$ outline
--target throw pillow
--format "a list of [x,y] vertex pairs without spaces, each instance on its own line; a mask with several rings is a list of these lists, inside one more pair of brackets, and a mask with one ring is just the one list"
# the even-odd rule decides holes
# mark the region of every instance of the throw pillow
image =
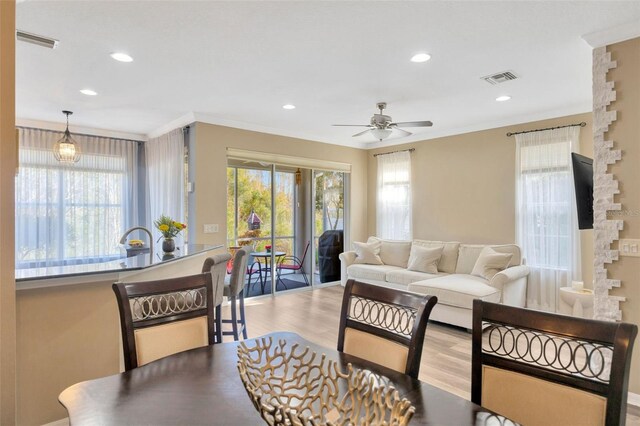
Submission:
[[499,272],[507,268],[513,256],[513,253],[498,253],[490,247],[486,247],[482,249],[470,275],[481,277],[490,280]]
[[434,247],[432,248],[422,247],[418,245],[412,245],[407,268],[409,270],[434,274],[438,274],[438,263],[440,260],[444,247]]
[[369,243],[355,242],[353,243],[356,254],[355,264],[363,264],[382,265],[383,263],[379,255],[381,247],[381,241],[373,241]]

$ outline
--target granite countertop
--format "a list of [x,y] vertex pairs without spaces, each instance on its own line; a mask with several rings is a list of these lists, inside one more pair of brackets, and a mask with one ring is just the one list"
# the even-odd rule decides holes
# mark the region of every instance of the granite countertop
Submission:
[[71,265],[20,269],[15,269],[15,277],[17,282],[44,279],[116,272],[131,271],[143,269],[173,261],[206,251],[218,249],[224,245],[188,244],[180,247],[176,247],[176,251],[170,255],[165,254],[161,251],[153,254],[153,258],[150,259],[149,253],[145,253],[130,257],[124,257],[113,261],[98,263]]

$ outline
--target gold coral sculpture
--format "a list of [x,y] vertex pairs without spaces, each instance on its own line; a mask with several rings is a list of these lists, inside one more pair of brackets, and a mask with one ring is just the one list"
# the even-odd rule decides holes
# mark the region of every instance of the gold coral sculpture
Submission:
[[296,426],[333,426],[342,425],[367,426],[371,425],[392,426],[403,426],[408,424],[415,411],[409,400],[400,398],[396,389],[388,384],[388,379],[366,370],[355,369],[349,363],[346,372],[341,372],[337,362],[327,359],[323,353],[320,357],[308,347],[302,349],[295,343],[288,348],[286,340],[280,340],[275,345],[270,337],[255,340],[255,346],[249,347],[243,341],[238,347],[238,368],[241,379],[255,407],[266,422],[273,426],[287,425]]

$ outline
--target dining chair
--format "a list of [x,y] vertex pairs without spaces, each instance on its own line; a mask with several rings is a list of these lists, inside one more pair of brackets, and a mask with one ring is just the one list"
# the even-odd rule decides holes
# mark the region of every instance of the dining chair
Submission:
[[212,276],[209,272],[190,276],[143,282],[125,283],[114,283],[112,287],[118,304],[124,355],[125,370],[130,370],[175,353],[215,343],[214,295],[220,290],[213,288]]
[[[226,253],[222,254],[219,254],[206,258],[203,264],[202,273],[210,273],[212,277],[212,282],[214,293],[214,297],[213,298],[215,307],[220,307],[223,301],[224,289],[228,266],[232,258],[230,253]],[[221,316],[216,309],[215,322],[215,333],[216,343],[222,343],[222,331]]]
[[423,345],[428,319],[433,308],[437,302],[437,297],[412,293],[359,282],[351,279],[346,282],[342,304],[337,350],[369,361],[408,375],[417,379],[419,371]]
[[307,241],[305,249],[303,255],[301,259],[296,256],[291,255],[287,256],[282,256],[279,260],[277,266],[277,279],[287,290],[287,286],[281,278],[281,274],[283,270],[286,270],[295,272],[300,271],[304,279],[306,285],[309,286],[310,284],[307,276],[304,269],[304,262],[310,245],[310,241]]
[[[235,341],[239,340],[239,333],[241,332],[244,339],[247,339],[246,319],[244,305],[244,294],[246,278],[247,264],[252,249],[249,247],[243,247],[235,253],[232,272],[230,276],[229,284],[225,284],[223,292],[224,296],[230,300],[231,319],[221,319],[221,324],[231,324],[232,330],[228,331],[221,330],[221,336],[228,335],[232,335]],[[216,318],[221,318],[221,305],[216,306]]]
[[637,325],[578,318],[474,300],[473,304],[472,377],[471,398],[473,402],[519,423],[533,426],[554,424],[581,425],[625,425],[627,397],[632,348],[637,332]]

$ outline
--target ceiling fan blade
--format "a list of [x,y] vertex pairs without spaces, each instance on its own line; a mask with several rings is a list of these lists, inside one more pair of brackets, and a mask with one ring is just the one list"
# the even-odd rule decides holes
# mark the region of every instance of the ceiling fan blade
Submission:
[[343,124],[332,124],[332,126],[338,126],[355,127],[371,127],[371,125],[361,125]]
[[403,136],[408,136],[413,134],[414,133],[405,130],[398,127],[394,124],[392,124],[388,127],[392,128],[392,129],[400,132],[403,133]]
[[434,124],[430,121],[416,121],[412,122],[407,122],[391,123],[395,126],[400,127],[430,127]]
[[367,130],[357,133],[351,136],[354,137],[360,136],[368,132],[370,132],[371,129],[367,129]]

